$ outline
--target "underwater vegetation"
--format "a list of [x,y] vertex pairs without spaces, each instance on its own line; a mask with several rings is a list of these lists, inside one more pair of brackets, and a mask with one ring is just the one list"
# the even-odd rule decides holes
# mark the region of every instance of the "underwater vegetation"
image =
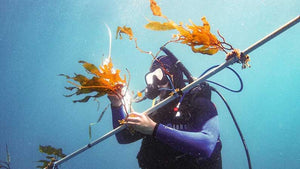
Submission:
[[133,38],[133,33],[131,28],[129,27],[124,26],[122,27],[119,26],[117,29],[116,40],[119,36],[120,39],[123,39],[122,35],[123,33],[128,35],[130,40],[134,39]]
[[55,148],[49,145],[45,146],[40,145],[39,147],[39,151],[44,154],[46,154],[46,159],[40,160],[36,162],[39,162],[43,164],[40,166],[35,167],[37,168],[48,169],[52,169],[53,167],[54,162],[60,159],[61,158],[63,158],[67,155],[63,154],[63,153],[61,148]]
[[[63,76],[74,81],[67,81],[74,86],[69,87],[65,87],[66,89],[71,91],[75,90],[74,94],[66,95],[64,97],[70,97],[74,95],[87,95],[83,99],[73,100],[74,103],[78,102],[82,102],[82,103],[86,102],[90,100],[90,98],[94,98],[94,100],[98,102],[98,111],[100,103],[97,98],[101,97],[107,94],[114,94],[123,100],[122,90],[124,86],[130,84],[126,84],[126,78],[125,74],[123,79],[120,76],[120,69],[114,69],[112,61],[110,55],[109,56],[99,68],[93,64],[83,61],[79,61],[82,65],[88,74],[92,75],[91,79],[81,74],[76,74],[72,77],[64,74],[60,74],[60,76]],[[101,113],[97,121],[98,122],[90,123],[89,128],[89,138],[91,141],[92,133],[92,126],[100,122],[109,105],[107,105]],[[124,28],[120,28],[120,32],[124,32],[129,33],[130,29]]]
[[[149,23],[144,26],[149,30],[162,31],[171,30],[175,29],[179,32],[173,36],[172,39],[163,45],[164,46],[171,42],[176,42],[190,46],[192,51],[196,53],[200,53],[210,55],[214,54],[221,50],[228,54],[228,50],[234,51],[234,49],[230,44],[226,43],[224,38],[218,33],[222,40],[221,41],[214,35],[210,31],[210,25],[206,18],[202,17],[203,26],[197,25],[190,20],[191,25],[184,26],[181,22],[177,24],[166,16],[162,14],[161,9],[157,4],[155,0],[149,0],[151,10],[154,16],[161,17],[167,21],[163,23],[156,21],[152,21],[148,20]],[[83,61],[79,61],[85,69],[88,74],[92,75],[91,79],[81,74],[75,74],[73,77],[65,74],[59,74],[73,81],[67,81],[74,86],[64,88],[71,91],[75,90],[74,94],[66,95],[64,96],[69,97],[75,95],[87,95],[83,98],[72,102],[76,103],[77,102],[87,102],[91,98],[98,98],[108,94],[115,94],[121,98],[125,97],[121,93],[122,88],[126,85],[126,76],[123,78],[120,77],[120,69],[113,69],[113,65],[110,54],[105,63],[97,67],[93,64]],[[136,48],[141,52],[151,54],[154,60],[158,55],[160,51],[160,49],[155,56],[150,52],[145,51],[138,47],[137,42],[137,38],[135,37],[131,28],[126,26],[118,26],[116,34],[116,38],[123,39],[122,34],[128,35],[130,40],[135,39]],[[249,56],[239,56],[244,68],[251,65],[247,64],[250,61]]]
[[161,9],[157,4],[155,0],[150,0],[150,7],[154,16],[160,16],[166,18],[166,16],[165,16],[161,13]]
[[[175,29],[178,31],[178,34],[174,34],[172,42],[178,42],[190,46],[193,52],[196,53],[201,53],[203,54],[212,55],[216,53],[220,50],[224,51],[228,50],[232,50],[233,48],[230,44],[226,43],[224,38],[218,33],[220,37],[221,37],[223,41],[219,41],[215,35],[213,35],[210,31],[210,26],[207,20],[206,21],[206,17],[202,17],[201,19],[203,23],[203,26],[198,26],[191,20],[188,21],[192,24],[190,25],[186,24],[186,28],[181,22],[178,24],[170,20],[166,22],[162,23],[157,21],[152,21],[148,20],[150,22],[149,23],[145,25],[145,28],[152,30],[159,31],[163,31]],[[224,45],[230,46],[227,48]]]
[[6,161],[4,161],[0,160],[0,169],[3,169],[1,168],[6,169],[10,169],[10,161],[11,161],[9,153],[7,143],[6,146]]
[[[73,91],[71,90],[76,90],[76,92],[70,95],[65,95],[66,97],[70,97],[76,94],[77,95],[82,95],[86,94],[86,96],[82,99],[73,101],[74,103],[79,102],[87,102],[91,97],[96,98],[106,95],[104,94],[112,93],[122,97],[120,92],[119,91],[125,86],[126,82],[126,78],[125,74],[123,80],[120,76],[120,70],[118,69],[113,69],[113,64],[111,59],[110,56],[107,60],[107,62],[99,66],[99,69],[93,64],[83,61],[79,61],[80,64],[81,62],[84,68],[85,68],[86,72],[92,75],[91,79],[83,75],[75,73],[75,76],[73,77],[64,74],[60,74],[60,75],[79,83],[79,84],[69,81],[67,81],[75,86],[69,87],[64,87],[68,90]],[[87,95],[92,93],[95,92],[97,93],[94,95]]]
[[[202,22],[202,26],[196,24],[191,20],[189,20],[190,24],[185,25],[181,22],[178,24],[171,20],[165,15],[162,14],[161,9],[154,0],[149,0],[150,4],[150,8],[154,16],[160,17],[166,20],[165,22],[156,21],[152,21],[147,19],[149,23],[145,25],[145,28],[155,31],[162,31],[177,30],[178,34],[173,34],[172,39],[165,44],[164,46],[171,42],[175,42],[183,44],[190,46],[192,51],[195,53],[199,53],[208,55],[212,55],[217,53],[219,51],[224,51],[227,55],[228,51],[235,50],[230,44],[226,42],[224,37],[218,31],[218,35],[221,39],[220,41],[215,35],[210,32],[210,25],[205,16],[201,18]],[[123,27],[123,28],[119,26],[117,30],[117,35],[119,34],[122,40],[121,33],[127,34],[130,40],[134,39],[133,38],[133,33],[131,27]],[[244,59],[240,59],[243,65],[242,68],[245,68],[250,66],[248,63],[250,60],[248,55],[242,57]],[[155,58],[157,57],[160,51],[154,56],[151,52],[147,52],[139,48],[137,44],[137,38],[135,38],[136,48],[143,53],[147,53],[151,55]]]

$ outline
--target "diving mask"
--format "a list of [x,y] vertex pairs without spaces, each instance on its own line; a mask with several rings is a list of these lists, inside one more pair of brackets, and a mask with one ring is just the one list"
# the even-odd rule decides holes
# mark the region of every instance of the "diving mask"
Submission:
[[145,79],[147,86],[145,90],[145,94],[148,99],[153,99],[157,97],[160,93],[159,86],[164,85],[166,85],[169,80],[167,77],[167,76],[161,68],[158,68],[153,71],[148,73],[145,75]]
[[145,80],[147,85],[156,85],[154,86],[161,85],[165,85],[168,81],[168,80],[165,74],[161,68],[158,68],[154,70],[155,71],[150,72],[145,75]]

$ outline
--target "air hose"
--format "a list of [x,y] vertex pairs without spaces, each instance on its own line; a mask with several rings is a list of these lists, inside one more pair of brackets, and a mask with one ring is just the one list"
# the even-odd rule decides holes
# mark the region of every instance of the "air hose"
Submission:
[[[220,92],[219,92],[214,88],[211,86],[210,85],[211,90],[218,94],[225,104],[230,113],[231,116],[237,129],[244,147],[247,158],[249,169],[252,169],[250,157],[249,152],[247,147],[246,142],[241,131],[237,122],[230,107],[228,103]],[[206,82],[212,83],[221,87],[232,92],[241,92],[243,88],[243,83],[241,78],[237,72],[233,69],[229,67],[226,67],[229,69],[237,76],[240,82],[241,86],[239,90],[234,90],[224,86],[218,83],[212,81],[206,80]],[[210,70],[220,65],[215,65],[206,70],[200,77]]]
[[[242,91],[243,87],[243,83],[241,78],[237,72],[233,69],[230,67],[226,67],[233,72],[238,78],[240,82],[241,86],[239,90],[235,90],[228,88],[227,87],[220,84],[212,81],[206,80],[206,82],[212,83],[221,87],[232,92],[236,92],[237,93]],[[209,68],[198,77],[201,77],[202,76],[212,69],[220,65],[216,65],[214,66],[213,66]]]
[[250,157],[249,153],[245,140],[241,131],[237,122],[229,105],[225,99],[221,94],[221,93],[216,90],[215,88],[211,87],[211,90],[217,93],[224,102],[229,111],[232,118],[237,129],[241,139],[246,153],[249,169],[252,169]]

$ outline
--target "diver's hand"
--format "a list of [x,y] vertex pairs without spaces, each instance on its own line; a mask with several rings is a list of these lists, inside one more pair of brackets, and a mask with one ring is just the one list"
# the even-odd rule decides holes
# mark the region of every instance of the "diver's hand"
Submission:
[[123,104],[121,98],[119,97],[115,94],[109,94],[107,95],[109,100],[110,100],[111,104],[111,106],[115,107],[119,107]]
[[135,129],[135,130],[147,135],[152,135],[154,129],[156,124],[153,120],[148,117],[150,116],[143,114],[134,112],[132,113],[131,113],[127,119],[126,125],[127,124]]
[[123,105],[122,98],[124,94],[122,91],[122,88],[120,88],[114,92],[108,93],[107,96],[111,103],[111,106],[116,107],[121,107],[119,106]]

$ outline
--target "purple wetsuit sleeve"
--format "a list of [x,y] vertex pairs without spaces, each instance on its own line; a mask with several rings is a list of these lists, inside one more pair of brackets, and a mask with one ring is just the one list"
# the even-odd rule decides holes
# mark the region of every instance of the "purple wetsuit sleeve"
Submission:
[[219,137],[219,129],[218,116],[214,116],[205,123],[202,127],[201,131],[197,132],[182,131],[171,128],[164,125],[160,124],[159,125],[156,132],[155,137],[162,142],[174,148],[179,151],[195,156],[205,157],[206,158],[210,157],[214,149]]
[[[116,136],[118,143],[122,144],[126,144],[131,143],[138,140],[142,138],[142,136],[141,134],[136,132],[134,133],[130,133],[129,130],[125,129],[124,130],[116,134]],[[112,114],[113,128],[120,126],[119,120],[125,119],[126,118],[126,114],[123,107],[124,106],[116,107],[111,106]]]
[[118,127],[120,125],[119,120],[121,120],[125,118],[126,117],[126,113],[124,111],[123,106],[117,107],[115,107],[111,106],[112,113],[113,127],[114,128]]

